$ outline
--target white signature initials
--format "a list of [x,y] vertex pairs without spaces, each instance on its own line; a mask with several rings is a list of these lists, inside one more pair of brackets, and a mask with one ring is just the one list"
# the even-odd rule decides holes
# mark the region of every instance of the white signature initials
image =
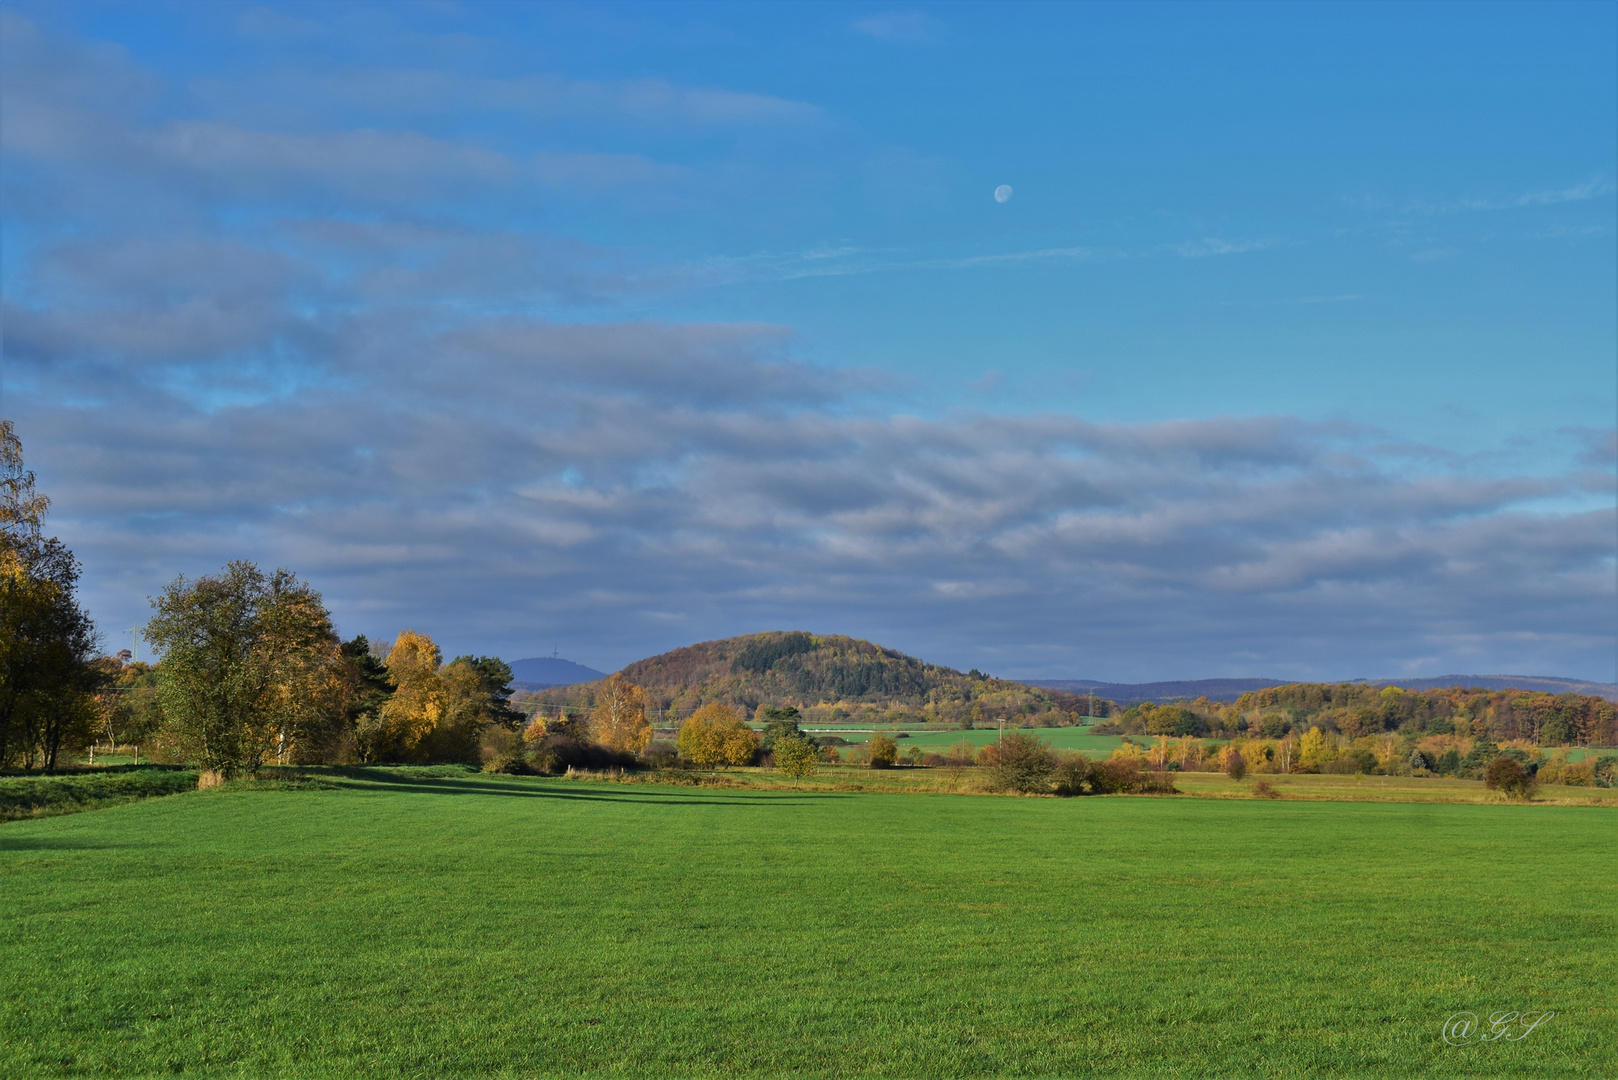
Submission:
[[[1478,1014],[1468,1011],[1461,1011],[1450,1016],[1444,1024],[1442,1033],[1445,1043],[1451,1045],[1464,1045],[1470,1042],[1485,1043],[1497,1041],[1520,1041],[1526,1038],[1534,1029],[1550,1020],[1557,1014],[1553,1011],[1534,1012],[1502,1011],[1490,1013],[1486,1029],[1480,1029]],[[1519,1024],[1524,1025],[1519,1033],[1514,1033],[1514,1027]]]

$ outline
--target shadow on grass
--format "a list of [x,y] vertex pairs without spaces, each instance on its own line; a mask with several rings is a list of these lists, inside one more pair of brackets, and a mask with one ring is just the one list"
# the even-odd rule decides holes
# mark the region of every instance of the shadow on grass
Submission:
[[799,793],[795,795],[779,795],[768,792],[718,792],[711,789],[688,792],[675,790],[644,790],[606,791],[599,789],[563,790],[551,785],[533,787],[455,779],[427,778],[417,781],[394,776],[375,779],[354,778],[351,774],[343,780],[333,781],[333,786],[355,790],[379,790],[452,795],[484,795],[576,801],[595,801],[660,805],[770,806],[850,797],[834,793]]
[[37,837],[17,837],[5,835],[4,831],[0,831],[0,852],[14,851],[69,850],[96,850],[131,847],[136,845],[103,842],[91,840]]

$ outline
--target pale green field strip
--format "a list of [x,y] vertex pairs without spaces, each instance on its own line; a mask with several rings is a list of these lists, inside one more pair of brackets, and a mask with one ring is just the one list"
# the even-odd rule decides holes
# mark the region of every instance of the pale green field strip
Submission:
[[[1008,727],[1006,731],[1020,730],[1039,739],[1055,749],[1081,751],[1105,757],[1123,743],[1120,736],[1092,736],[1077,728],[1015,729]],[[1000,736],[998,729],[974,729],[966,731],[940,732],[911,731],[908,738],[899,742],[901,750],[916,745],[931,750],[942,750],[964,739],[979,747],[995,742]]]
[[[1285,798],[1299,798],[1356,801],[1510,802],[1505,796],[1486,791],[1481,781],[1439,777],[1296,774],[1251,774],[1242,781],[1234,781],[1219,772],[1182,772],[1174,774],[1173,783],[1183,793],[1196,796],[1251,798],[1255,782],[1266,781]],[[1547,805],[1568,802],[1618,808],[1618,789],[1545,784],[1534,797],[1534,803]]]

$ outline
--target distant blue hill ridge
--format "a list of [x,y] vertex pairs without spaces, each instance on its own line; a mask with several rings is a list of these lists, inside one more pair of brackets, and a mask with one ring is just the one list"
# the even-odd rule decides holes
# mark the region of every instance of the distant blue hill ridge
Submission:
[[1108,699],[1127,706],[1145,701],[1164,702],[1207,696],[1211,701],[1232,702],[1243,693],[1284,684],[1277,680],[1257,678],[1224,678],[1127,684],[1082,680],[1022,680],[1025,684],[1082,695],[1093,694],[1098,698]]
[[539,657],[510,661],[514,685],[519,689],[534,689],[553,686],[565,686],[594,681],[607,677],[605,673],[568,660],[555,657]]
[[[1081,680],[1023,680],[1026,684],[1078,694],[1091,694],[1127,705],[1146,701],[1163,702],[1192,699],[1205,695],[1210,701],[1232,702],[1243,693],[1285,684],[1279,680],[1256,678],[1229,678],[1128,684]],[[1410,690],[1442,689],[1456,686],[1494,690],[1512,689],[1553,693],[1573,693],[1598,696],[1618,702],[1618,684],[1542,676],[1513,676],[1449,675],[1435,678],[1335,680],[1366,683],[1375,686],[1395,685]],[[1294,680],[1299,681],[1334,681],[1330,680]]]

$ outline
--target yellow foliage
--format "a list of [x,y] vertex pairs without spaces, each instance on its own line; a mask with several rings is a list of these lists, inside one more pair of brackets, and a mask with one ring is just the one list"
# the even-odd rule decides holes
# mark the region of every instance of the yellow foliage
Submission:
[[597,695],[596,704],[591,716],[591,732],[596,742],[615,751],[637,753],[649,743],[652,735],[652,726],[646,715],[646,696],[643,688],[615,674],[605,681]]
[[1334,747],[1330,747],[1325,733],[1316,725],[1300,738],[1298,746],[1298,765],[1307,772],[1335,758]]
[[584,738],[584,733],[581,729],[587,725],[587,718],[582,714],[568,715],[564,708],[558,715],[548,717],[542,714],[536,714],[523,732],[523,740],[530,742],[539,742],[550,736],[562,736],[578,739]]
[[756,734],[729,707],[721,704],[709,704],[698,709],[681,727],[677,742],[679,752],[693,763],[706,766],[745,765],[752,761],[758,746]]
[[1286,771],[1282,748],[1278,742],[1270,740],[1250,739],[1240,743],[1239,748],[1247,762],[1249,772],[1277,772]]
[[[898,750],[896,741],[881,734],[873,734],[866,747],[867,762],[874,768],[889,768],[897,761]],[[984,755],[980,752],[979,759],[981,764]],[[984,749],[989,751],[993,744]]]
[[1372,749],[1380,767],[1388,774],[1393,774],[1408,757],[1403,751],[1398,737],[1390,733],[1376,740]]
[[386,663],[397,690],[381,708],[382,738],[397,752],[412,752],[437,726],[444,713],[446,687],[440,670],[441,652],[429,636],[410,630],[401,633],[389,652]]
[[1537,778],[1541,783],[1580,786],[1592,786],[1594,782],[1594,758],[1588,758],[1578,763],[1570,762],[1567,749],[1556,750],[1545,763],[1541,765],[1537,773]]
[[1538,744],[1526,739],[1503,739],[1497,744],[1500,750],[1511,749],[1519,749],[1525,752],[1531,761],[1538,760],[1544,758],[1544,753]]

